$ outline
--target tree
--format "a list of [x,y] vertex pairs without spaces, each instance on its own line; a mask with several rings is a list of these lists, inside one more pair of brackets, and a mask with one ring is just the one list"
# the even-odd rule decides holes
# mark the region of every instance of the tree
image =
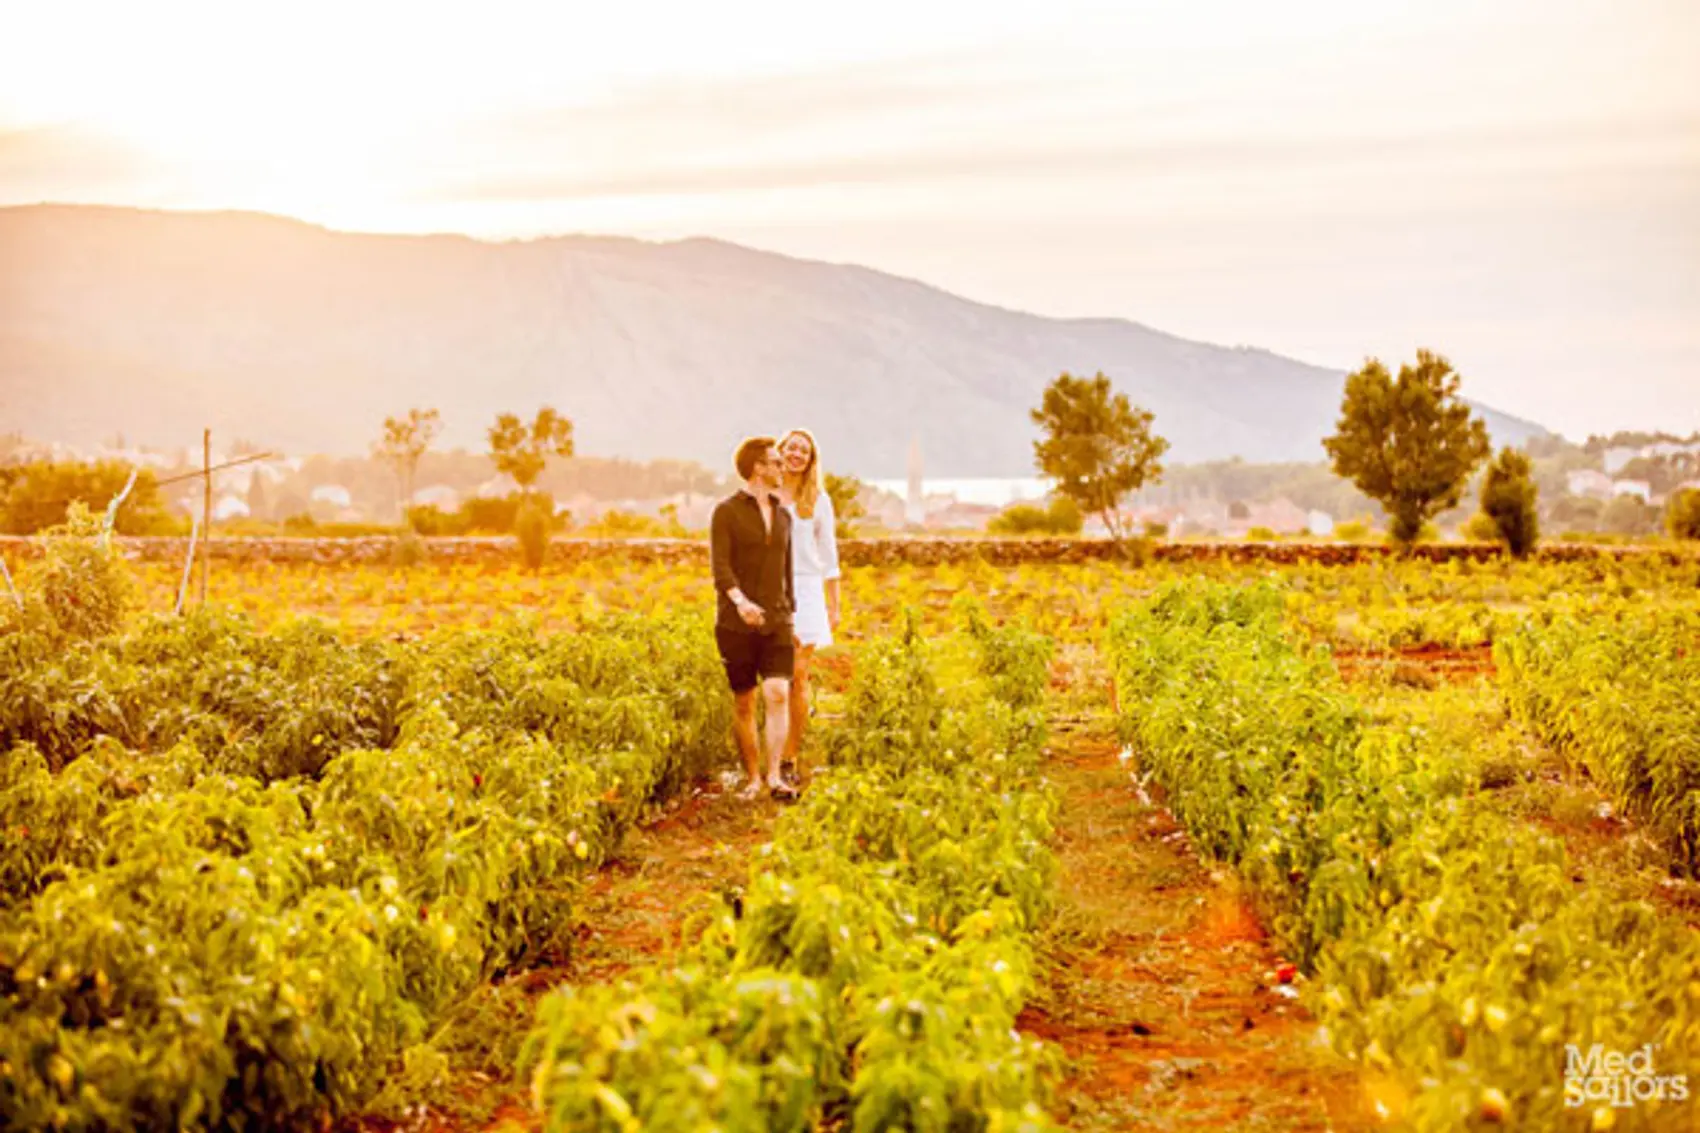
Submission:
[[1396,380],[1379,360],[1373,358],[1346,379],[1341,415],[1334,435],[1323,440],[1336,474],[1353,482],[1364,494],[1380,503],[1390,518],[1390,537],[1403,548],[1415,542],[1426,521],[1459,503],[1472,471],[1492,453],[1486,427],[1457,396],[1461,379],[1444,357],[1419,349],[1416,366],[1402,365]]
[[256,468],[252,473],[246,495],[246,499],[250,517],[256,520],[269,519],[270,512],[267,494],[265,486],[266,476]]
[[1162,478],[1161,456],[1170,448],[1166,439],[1152,435],[1153,413],[1131,405],[1124,393],[1112,393],[1110,381],[1101,371],[1093,379],[1078,378],[1064,372],[1044,390],[1041,407],[1030,412],[1032,420],[1044,431],[1044,438],[1034,442],[1036,465],[1043,475],[1056,481],[1056,491],[1084,510],[1098,515],[1118,546],[1125,535],[1117,506],[1124,495]]
[[1668,500],[1665,519],[1667,531],[1675,539],[1700,540],[1700,488],[1686,488],[1673,493]]
[[571,457],[574,451],[572,422],[549,407],[542,407],[529,427],[515,414],[502,413],[488,432],[492,460],[499,472],[509,475],[527,496],[543,471],[550,456]]
[[414,492],[414,479],[419,461],[441,431],[440,413],[437,409],[421,410],[414,408],[403,418],[389,417],[385,419],[383,436],[374,446],[374,454],[389,463],[396,473],[398,490],[398,513],[405,517]]
[[838,539],[855,538],[855,522],[868,514],[861,497],[865,486],[857,477],[830,473],[824,475],[823,489],[830,499],[835,517],[835,534]]
[[1481,512],[1492,522],[1497,538],[1514,558],[1525,558],[1534,548],[1539,537],[1537,501],[1538,491],[1533,475],[1531,459],[1524,453],[1506,446],[1489,465],[1482,484],[1480,499]]

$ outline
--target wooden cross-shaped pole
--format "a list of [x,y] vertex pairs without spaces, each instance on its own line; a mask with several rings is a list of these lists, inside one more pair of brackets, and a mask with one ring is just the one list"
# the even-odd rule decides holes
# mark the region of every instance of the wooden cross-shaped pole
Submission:
[[206,602],[208,577],[210,566],[210,528],[212,497],[211,464],[210,455],[210,428],[203,430],[203,511],[201,529],[203,533],[199,596],[200,604],[204,606]]

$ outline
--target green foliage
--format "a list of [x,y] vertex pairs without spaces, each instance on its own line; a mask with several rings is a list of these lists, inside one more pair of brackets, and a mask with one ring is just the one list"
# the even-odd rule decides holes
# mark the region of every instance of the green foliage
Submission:
[[1058,492],[1074,501],[1080,509],[1100,515],[1114,540],[1120,541],[1123,533],[1117,505],[1126,494],[1162,478],[1161,456],[1170,448],[1166,440],[1152,434],[1153,414],[1131,405],[1125,393],[1112,393],[1110,381],[1102,372],[1089,380],[1063,373],[1044,390],[1041,407],[1030,412],[1044,436],[1033,444],[1038,471],[1056,483]]
[[21,579],[22,610],[16,610],[11,602],[0,598],[0,625],[40,632],[56,642],[101,638],[118,630],[128,609],[134,602],[134,583],[120,553],[103,535],[103,521],[90,513],[81,502],[72,502],[65,522],[37,536],[44,552]]
[[1494,520],[1485,513],[1479,511],[1470,516],[1461,529],[1461,533],[1466,540],[1479,543],[1494,543],[1500,541],[1500,531]]
[[391,545],[390,561],[392,566],[403,568],[409,568],[420,565],[427,560],[429,556],[427,547],[419,533],[410,526],[396,536]]
[[513,527],[521,549],[523,561],[528,568],[534,571],[540,569],[547,558],[553,527],[553,517],[544,505],[528,500],[518,509]]
[[1667,502],[1665,519],[1666,529],[1672,538],[1692,540],[1700,539],[1700,489],[1691,488],[1675,492]]
[[1274,530],[1266,526],[1254,526],[1247,531],[1246,538],[1251,541],[1257,541],[1270,542],[1277,541],[1279,537]]
[[1534,549],[1539,537],[1537,491],[1528,454],[1504,447],[1489,465],[1482,484],[1480,504],[1482,513],[1492,522],[1496,538],[1514,558],[1526,558]]
[[542,473],[550,456],[571,457],[574,451],[572,422],[549,407],[542,407],[529,426],[513,413],[501,413],[488,433],[492,461],[499,472],[510,476],[527,494]]
[[1194,579],[1164,587],[1148,601],[1115,617],[1108,632],[1123,731],[1201,852],[1236,865],[1284,948],[1315,973],[1306,996],[1335,1048],[1400,1083],[1385,1119],[1420,1132],[1472,1127],[1484,1089],[1500,1091],[1523,1128],[1559,1128],[1567,1111],[1552,1078],[1566,1042],[1625,1050],[1658,1043],[1663,1071],[1693,1072],[1693,1029],[1700,1024],[1700,943],[1686,927],[1603,888],[1577,888],[1560,843],[1473,800],[1473,764],[1421,728],[1377,723],[1344,689],[1326,651],[1303,651],[1285,639],[1282,592]]
[[[0,532],[29,536],[66,523],[73,505],[80,504],[94,513],[104,513],[110,501],[123,491],[133,467],[118,460],[86,463],[40,462],[0,467]],[[143,468],[118,513],[115,531],[124,535],[172,534],[178,525],[167,512],[153,471]]]
[[1017,536],[1034,534],[1058,536],[1079,534],[1083,526],[1083,519],[1078,504],[1071,498],[1060,494],[1053,497],[1045,508],[1023,502],[1010,506],[989,521],[986,529],[992,534]]
[[1383,506],[1391,520],[1390,535],[1394,542],[1406,547],[1417,540],[1424,521],[1458,504],[1471,473],[1492,452],[1485,427],[1458,396],[1460,378],[1443,357],[1420,349],[1416,366],[1402,365],[1396,380],[1379,360],[1369,359],[1363,368],[1347,377],[1337,432],[1323,441],[1336,472]]
[[232,617],[202,613],[150,622],[130,634],[63,649],[29,633],[0,637],[0,1002],[0,1124],[8,1128],[317,1128],[374,1102],[399,1066],[429,1065],[436,1029],[455,1002],[498,971],[566,942],[579,881],[606,858],[641,811],[725,758],[729,710],[720,667],[701,619],[610,619],[576,634],[544,638],[525,625],[439,635],[421,642],[345,644],[315,622],[260,636]]
[[697,944],[679,965],[618,986],[565,987],[544,1000],[523,1058],[549,1129],[628,1131],[703,1129],[801,1131],[830,1125],[857,1130],[1054,1129],[1042,1110],[1039,1052],[1012,1027],[1034,976],[1030,934],[1048,906],[1056,866],[1048,847],[1055,804],[1036,779],[1045,730],[1039,708],[1050,641],[1018,628],[996,628],[968,601],[966,633],[950,640],[924,638],[914,617],[858,664],[845,718],[827,742],[834,761],[781,823],[745,886],[707,919]]
[[822,487],[831,501],[835,517],[835,534],[838,539],[847,539],[856,537],[857,521],[866,517],[867,513],[862,497],[864,486],[857,477],[827,472],[824,476]]
[[1369,541],[1373,533],[1372,525],[1366,520],[1352,520],[1337,524],[1333,531],[1334,538],[1341,542],[1350,543],[1360,543]]
[[1650,536],[1658,531],[1660,515],[1657,509],[1633,495],[1617,495],[1605,505],[1598,519],[1598,530],[1605,534],[1639,537]]
[[1599,603],[1586,606],[1546,608],[1495,642],[1495,657],[1508,712],[1533,730],[1608,793],[1620,809],[1639,818],[1670,851],[1678,871],[1700,876],[1700,652],[1700,618],[1678,610],[1625,610]]

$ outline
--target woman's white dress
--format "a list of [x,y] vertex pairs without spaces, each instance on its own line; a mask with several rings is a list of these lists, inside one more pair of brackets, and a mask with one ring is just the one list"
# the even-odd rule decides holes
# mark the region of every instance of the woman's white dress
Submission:
[[816,501],[813,518],[804,519],[798,515],[794,505],[784,504],[792,519],[793,585],[797,608],[794,615],[794,632],[801,644],[821,647],[833,643],[825,598],[825,581],[841,578],[835,532],[835,517],[829,495],[823,490]]

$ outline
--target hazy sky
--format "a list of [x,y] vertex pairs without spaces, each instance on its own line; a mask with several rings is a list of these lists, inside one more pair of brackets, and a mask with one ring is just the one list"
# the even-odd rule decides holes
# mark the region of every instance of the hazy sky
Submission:
[[705,234],[806,257],[869,264],[987,302],[1054,315],[1113,315],[1218,344],[1250,344],[1345,369],[1374,353],[1393,363],[1428,345],[1452,357],[1472,396],[1578,436],[1624,427],[1700,430],[1700,0],[1208,0],[1009,3],[876,0],[833,6],[739,0],[699,3],[425,3],[0,1],[0,204],[60,200],[181,208],[259,208],[359,231],[458,231],[497,238],[595,230],[658,238]]

